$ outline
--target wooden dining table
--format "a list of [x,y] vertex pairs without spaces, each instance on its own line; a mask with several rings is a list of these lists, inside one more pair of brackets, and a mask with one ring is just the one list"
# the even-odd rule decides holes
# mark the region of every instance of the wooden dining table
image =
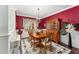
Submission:
[[35,33],[31,35],[36,39],[39,40],[43,38],[47,38],[47,35],[43,33],[38,33],[40,34]]
[[46,33],[42,33],[36,34],[38,33],[33,33],[32,36],[33,36],[33,40],[40,40],[38,41],[42,42],[42,44],[43,44],[45,49],[45,54],[46,52],[46,48],[47,50],[46,45],[46,41],[43,43],[43,40],[49,39],[48,38],[48,37]]

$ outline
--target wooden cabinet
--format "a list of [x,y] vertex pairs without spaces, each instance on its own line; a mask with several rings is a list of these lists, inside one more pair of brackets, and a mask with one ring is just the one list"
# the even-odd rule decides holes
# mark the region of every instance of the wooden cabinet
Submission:
[[57,43],[61,42],[60,41],[60,31],[59,33],[60,29],[60,25],[58,19],[54,19],[47,21],[46,25],[47,23],[46,27],[51,38],[51,40]]

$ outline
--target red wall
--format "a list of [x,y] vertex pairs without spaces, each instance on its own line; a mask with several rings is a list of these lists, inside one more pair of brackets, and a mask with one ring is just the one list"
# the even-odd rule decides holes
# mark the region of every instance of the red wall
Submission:
[[16,16],[16,29],[23,29],[23,17],[21,16]]
[[23,19],[26,18],[35,19],[35,18],[23,16],[16,16],[16,29],[23,29]]
[[[41,28],[44,28],[44,24],[45,24],[47,20],[52,20],[50,19],[58,18],[62,19],[63,22],[66,22],[74,24],[79,23],[79,6],[75,6],[77,7],[74,7],[70,9],[64,11],[50,16],[42,19],[41,20],[39,24],[40,29]],[[70,20],[71,21],[68,20],[69,18]]]

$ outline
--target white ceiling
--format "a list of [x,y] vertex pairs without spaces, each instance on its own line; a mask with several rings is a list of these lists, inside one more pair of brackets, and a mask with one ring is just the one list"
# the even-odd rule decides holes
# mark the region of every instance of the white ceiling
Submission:
[[15,8],[16,9],[17,15],[23,15],[21,16],[25,15],[23,16],[29,16],[37,18],[38,16],[38,9],[37,11],[38,7],[40,9],[39,12],[39,18],[43,18],[56,13],[65,9],[72,7],[72,5],[12,5],[8,7]]

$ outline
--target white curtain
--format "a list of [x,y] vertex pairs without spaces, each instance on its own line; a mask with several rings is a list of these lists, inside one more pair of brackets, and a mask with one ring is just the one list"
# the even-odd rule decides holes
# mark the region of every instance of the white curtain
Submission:
[[[28,34],[28,30],[32,32],[32,33],[36,32],[34,31],[37,30],[37,21],[33,19],[23,19],[23,28],[24,26],[22,37],[25,38],[23,37],[28,37],[29,35]],[[34,24],[34,28],[33,26]]]
[[[29,30],[33,32],[36,30],[37,30],[38,24],[37,20],[31,19],[24,19],[23,21],[23,25],[24,29]],[[31,27],[34,25],[34,28]]]
[[23,25],[24,29],[28,30],[32,29],[32,21],[31,23],[30,19],[23,19]]
[[[31,24],[30,19],[23,19],[23,26],[24,30],[23,28],[22,38],[24,38],[29,37],[28,30],[32,29],[32,22]],[[27,31],[26,32],[26,30],[27,30]]]

